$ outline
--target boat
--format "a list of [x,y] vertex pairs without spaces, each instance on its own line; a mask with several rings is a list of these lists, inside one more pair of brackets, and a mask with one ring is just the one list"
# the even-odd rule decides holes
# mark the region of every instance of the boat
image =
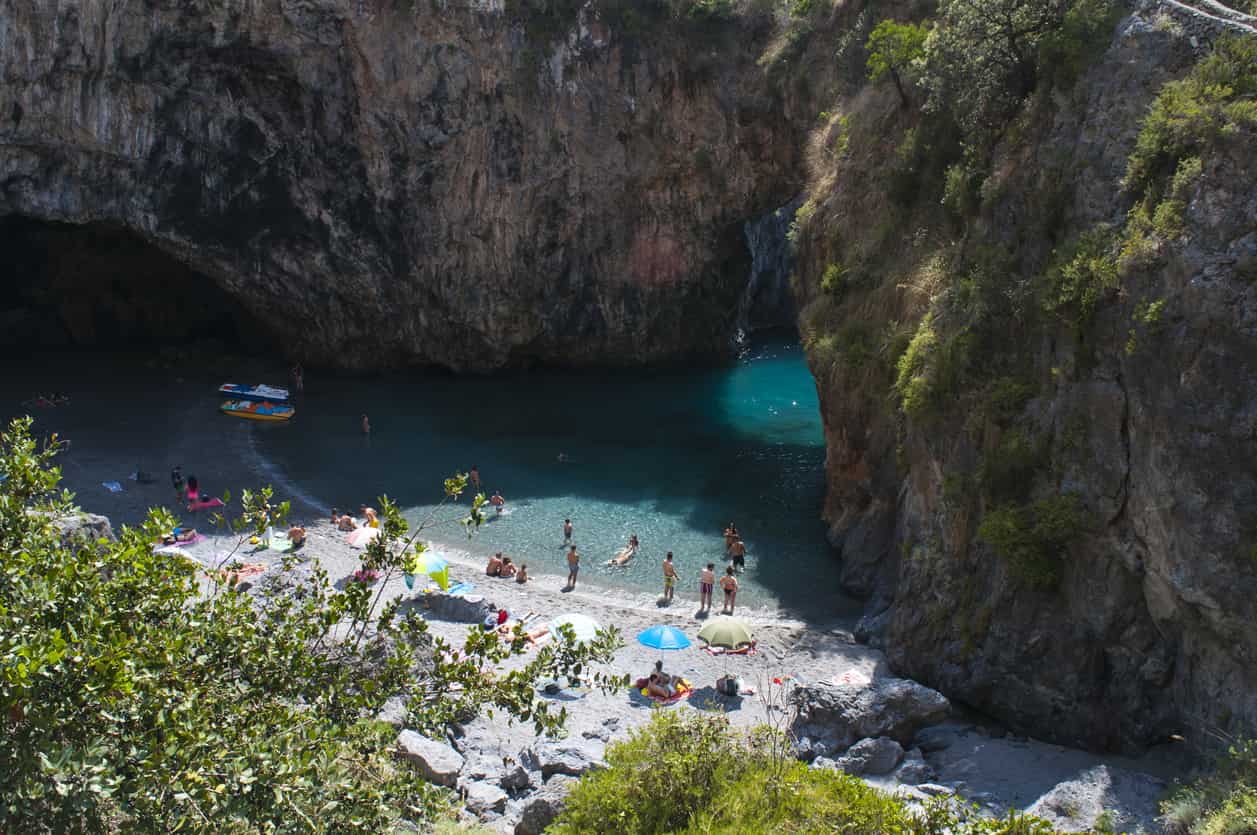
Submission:
[[230,400],[222,403],[220,407],[221,411],[229,415],[251,420],[275,422],[287,421],[294,416],[295,410],[291,405],[279,403],[273,403],[266,401]]
[[258,401],[283,402],[289,400],[289,389],[260,384],[251,385],[230,383],[224,383],[218,389],[220,394],[229,397]]

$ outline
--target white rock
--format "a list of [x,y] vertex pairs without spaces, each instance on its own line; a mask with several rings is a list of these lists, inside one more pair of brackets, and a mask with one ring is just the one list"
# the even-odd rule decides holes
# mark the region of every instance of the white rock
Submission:
[[458,776],[465,762],[463,756],[445,743],[433,741],[411,730],[402,730],[397,740],[400,755],[417,766],[424,778],[431,782],[452,788],[456,785]]

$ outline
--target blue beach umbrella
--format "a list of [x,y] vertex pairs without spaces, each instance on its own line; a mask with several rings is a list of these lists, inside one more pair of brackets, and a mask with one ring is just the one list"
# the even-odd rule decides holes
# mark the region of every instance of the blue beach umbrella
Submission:
[[691,641],[681,630],[671,626],[663,625],[656,625],[645,630],[637,636],[639,642],[648,647],[663,650],[671,650],[684,649],[691,646]]
[[426,551],[420,554],[411,556],[405,568],[405,580],[408,588],[413,588],[413,579],[415,575],[425,575],[433,579],[443,591],[449,589],[449,562],[438,552]]

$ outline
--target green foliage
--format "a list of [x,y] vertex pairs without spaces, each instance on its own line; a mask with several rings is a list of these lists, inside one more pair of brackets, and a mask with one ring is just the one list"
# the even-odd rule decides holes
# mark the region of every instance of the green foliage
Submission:
[[1085,519],[1077,497],[1071,494],[1061,494],[1026,504],[1008,504],[997,507],[986,514],[979,526],[978,537],[1007,561],[1013,574],[1029,586],[1042,589],[1052,589],[1059,583],[1062,557],[1068,545],[1078,537]]
[[877,81],[889,75],[893,81],[904,105],[909,103],[905,82],[911,83],[919,65],[923,64],[928,27],[923,24],[901,23],[887,19],[878,23],[871,32],[865,46],[868,53],[867,66],[870,80]]
[[788,240],[793,244],[797,244],[808,225],[818,206],[817,202],[810,197],[797,209],[787,234]]
[[831,263],[826,268],[822,276],[821,285],[822,291],[834,296],[841,297],[847,286],[849,269],[843,265],[836,263]]
[[1124,6],[1115,0],[1076,0],[1065,14],[1060,27],[1045,36],[1040,47],[1039,67],[1044,78],[1058,88],[1066,88],[1072,85],[1110,44],[1116,25],[1124,13]]
[[[421,821],[446,804],[444,793],[424,783],[390,754],[395,732],[371,719],[390,696],[408,696],[413,726],[437,731],[450,716],[490,704],[548,731],[558,730],[562,720],[532,688],[540,675],[569,673],[607,657],[617,638],[609,633],[593,646],[556,642],[556,650],[503,677],[490,674],[496,660],[522,651],[523,636],[508,645],[470,631],[462,660],[420,661],[427,646],[426,623],[393,603],[378,609],[379,594],[358,582],[336,592],[321,569],[291,594],[272,598],[265,606],[236,587],[233,575],[153,552],[153,544],[176,520],[155,510],[140,528],[123,528],[117,541],[62,543],[54,522],[75,512],[69,494],[57,493],[56,442],[40,447],[31,436],[29,418],[13,422],[0,441],[0,536],[0,709],[0,829],[12,832],[381,832],[402,820]],[[381,534],[367,553],[368,564],[392,575],[416,543],[393,504],[381,499]],[[232,521],[239,549],[261,525],[282,525],[284,509],[265,490],[245,494],[243,516]],[[463,475],[447,481],[447,501],[454,502],[467,483]],[[458,516],[474,526],[483,496]],[[234,550],[216,567],[229,570],[237,561]]]
[[1000,422],[1012,420],[1022,412],[1027,402],[1035,393],[1035,387],[1021,378],[1006,376],[994,380],[988,388],[984,402],[986,418]]
[[1242,127],[1257,127],[1257,42],[1250,38],[1231,37],[1220,40],[1211,55],[1196,65],[1186,78],[1164,84],[1143,123],[1136,145],[1129,159],[1124,184],[1128,190],[1142,195],[1151,203],[1158,203],[1165,182],[1179,167],[1180,162],[1192,156],[1201,156],[1223,137],[1234,133]]
[[897,361],[894,388],[904,414],[913,419],[921,420],[935,414],[947,399],[958,392],[963,374],[969,363],[973,336],[967,328],[963,327],[944,337],[940,336],[933,314],[929,313],[922,320],[906,349]]
[[1071,4],[1066,0],[951,0],[942,6],[939,22],[928,38],[924,83],[929,91],[928,108],[951,111],[972,145],[984,148],[991,137],[997,136],[1027,94],[1035,88],[1038,78],[1040,44],[1061,27]]
[[1189,835],[1247,835],[1257,830],[1257,741],[1234,741],[1220,758],[1214,771],[1189,785],[1179,787],[1162,803],[1161,810],[1172,831]]
[[1082,330],[1089,326],[1099,302],[1117,289],[1119,282],[1119,260],[1115,251],[1115,233],[1112,227],[1102,223],[1071,240],[1067,245],[1053,252],[1052,261],[1045,274],[1044,309],[1074,324],[1077,329]]
[[852,777],[833,770],[813,769],[800,762],[780,759],[781,746],[766,744],[765,735],[777,733],[763,727],[746,736],[731,727],[726,719],[693,713],[661,712],[628,740],[611,745],[607,751],[608,769],[587,773],[569,796],[564,813],[548,831],[556,835],[678,833],[729,833],[752,832],[795,833],[897,833],[901,835],[934,835],[945,832],[961,835],[1050,835],[1053,829],[1042,820],[1014,814],[995,820],[979,817],[969,808],[943,800],[934,800],[918,811]]
[[942,204],[955,219],[963,219],[975,215],[981,203],[981,189],[984,178],[983,172],[965,160],[948,166],[945,173]]

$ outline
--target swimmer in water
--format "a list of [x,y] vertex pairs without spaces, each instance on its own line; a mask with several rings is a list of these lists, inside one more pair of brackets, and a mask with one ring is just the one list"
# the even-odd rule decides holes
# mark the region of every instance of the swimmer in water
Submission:
[[574,529],[570,518],[567,518],[563,524],[564,544],[570,544],[573,536]]
[[361,430],[364,435],[369,435],[371,431],[368,416],[365,414],[361,414]]

